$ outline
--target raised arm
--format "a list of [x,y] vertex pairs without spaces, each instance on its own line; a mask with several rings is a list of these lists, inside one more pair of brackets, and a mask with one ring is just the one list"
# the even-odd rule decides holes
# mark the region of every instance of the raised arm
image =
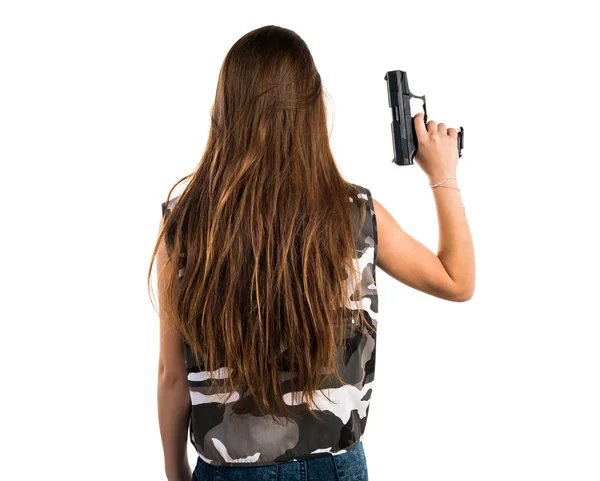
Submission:
[[[438,251],[437,255],[404,231],[383,205],[373,199],[378,228],[378,266],[392,277],[409,286],[436,297],[452,301],[461,302],[469,300],[473,296],[475,285],[475,264],[473,243],[460,193],[457,180],[453,179],[432,188],[437,211],[439,231]],[[447,129],[443,123],[437,124],[433,121],[429,121],[426,128],[421,113],[414,117],[419,145],[415,160],[427,175],[431,185],[455,177],[458,159],[457,146],[457,133],[455,129]]]

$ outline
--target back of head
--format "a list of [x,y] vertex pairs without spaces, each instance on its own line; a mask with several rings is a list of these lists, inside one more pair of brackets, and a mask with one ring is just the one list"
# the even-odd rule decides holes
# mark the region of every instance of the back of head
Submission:
[[245,398],[245,412],[272,412],[275,405],[286,415],[278,373],[288,371],[294,391],[304,391],[310,400],[327,372],[337,377],[336,346],[343,343],[343,334],[352,316],[362,317],[362,311],[348,308],[349,300],[361,302],[360,282],[350,280],[358,278],[355,239],[365,218],[365,203],[360,201],[358,187],[342,179],[330,149],[324,90],[308,46],[294,31],[271,25],[254,30],[241,37],[226,54],[219,76],[206,149],[196,170],[173,186],[166,203],[170,206],[172,190],[183,180],[190,179],[168,215],[156,248],[165,237],[171,261],[160,275],[168,278],[160,302],[173,327],[179,332],[194,355],[196,364],[209,373],[227,365],[231,393],[249,391],[251,403]]

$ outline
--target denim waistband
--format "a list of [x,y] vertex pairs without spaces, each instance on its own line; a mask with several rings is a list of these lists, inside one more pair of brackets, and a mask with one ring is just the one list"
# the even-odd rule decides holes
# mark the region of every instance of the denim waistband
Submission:
[[368,481],[368,474],[366,460],[362,440],[347,452],[340,454],[263,466],[242,466],[238,467],[214,465],[206,462],[199,456],[191,481],[303,481]]

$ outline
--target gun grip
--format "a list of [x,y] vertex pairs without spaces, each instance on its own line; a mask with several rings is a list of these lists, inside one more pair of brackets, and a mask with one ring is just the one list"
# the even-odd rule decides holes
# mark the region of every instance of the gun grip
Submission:
[[[417,147],[419,143],[417,139],[417,132],[415,129],[415,118],[413,117],[411,118],[412,130],[412,134],[413,141],[409,143],[408,147],[410,156],[410,161],[412,165],[413,158],[417,152]],[[459,127],[457,142],[458,152],[458,156],[462,158],[462,150],[465,145],[465,129]],[[423,120],[427,123],[427,117]]]
[[[413,164],[412,160],[416,154],[417,150],[418,142],[416,131],[414,125],[414,117],[411,118],[412,130],[412,142],[408,142],[409,155],[410,163]],[[457,145],[459,158],[462,157],[462,150],[464,147],[464,128],[461,126],[459,129],[457,140]],[[424,120],[426,124],[426,116]]]

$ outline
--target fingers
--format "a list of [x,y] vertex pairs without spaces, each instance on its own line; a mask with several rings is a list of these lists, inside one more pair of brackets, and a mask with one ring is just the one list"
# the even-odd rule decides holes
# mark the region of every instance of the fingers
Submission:
[[424,121],[424,117],[423,113],[419,113],[414,116],[414,122],[415,130],[417,135],[417,139],[421,139],[427,133]]
[[436,122],[432,120],[430,120],[427,124],[427,131],[430,132],[434,132],[438,130],[438,128]]
[[429,132],[438,132],[442,135],[447,135],[453,137],[457,137],[457,133],[456,129],[452,128],[447,128],[445,124],[443,123],[436,124],[436,122],[430,119],[425,126],[424,121],[423,122],[424,117],[423,113],[417,113],[414,118],[415,129],[417,133],[417,138],[421,137],[425,134]]

